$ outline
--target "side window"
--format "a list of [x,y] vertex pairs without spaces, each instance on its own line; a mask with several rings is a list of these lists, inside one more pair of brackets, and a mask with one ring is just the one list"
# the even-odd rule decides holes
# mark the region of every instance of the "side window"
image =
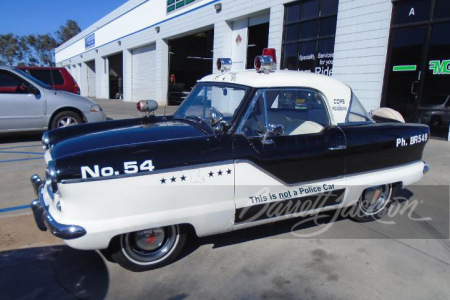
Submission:
[[4,70],[0,70],[0,93],[3,94],[23,94],[28,93],[28,91],[29,83],[25,81],[19,77],[9,72]]
[[324,99],[321,94],[309,89],[296,89],[270,89],[258,91],[253,102],[246,115],[245,120],[241,124],[241,131],[247,136],[254,136],[263,135],[268,131],[272,131],[277,135],[287,135],[291,136],[305,134],[319,133],[330,124],[330,121]]
[[360,102],[356,96],[352,93],[351,103],[350,106],[346,120],[346,123],[353,123],[368,122],[372,122],[372,120]]
[[267,125],[266,118],[267,112],[265,108],[265,96],[266,98],[265,91],[257,91],[242,121],[238,131],[242,133],[248,137],[262,136],[266,133]]
[[39,69],[30,69],[29,72],[32,76],[45,83],[49,85],[61,85],[65,82],[59,70]]
[[60,71],[58,70],[51,70],[51,73],[53,77],[53,84],[56,85],[62,85],[64,84],[64,80],[62,75]]

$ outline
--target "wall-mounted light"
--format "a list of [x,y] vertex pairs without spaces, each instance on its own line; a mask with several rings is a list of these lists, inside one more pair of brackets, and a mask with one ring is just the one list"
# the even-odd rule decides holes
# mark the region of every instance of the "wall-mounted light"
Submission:
[[119,41],[117,42],[119,46],[121,45],[121,41]]
[[83,55],[80,55],[80,58],[83,58]]
[[222,9],[222,3],[217,3],[214,5],[215,11],[216,9],[216,13],[219,13]]
[[98,49],[95,49],[95,52],[98,53]]
[[156,26],[155,29],[156,33],[159,33],[160,31],[160,26]]

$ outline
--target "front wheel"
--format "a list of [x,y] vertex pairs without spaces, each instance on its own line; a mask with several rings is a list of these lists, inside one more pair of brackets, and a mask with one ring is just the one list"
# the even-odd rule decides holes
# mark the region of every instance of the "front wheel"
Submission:
[[350,218],[355,221],[360,222],[367,222],[376,220],[382,218],[386,214],[388,209],[388,205],[391,199],[392,195],[392,184],[386,184],[384,185],[376,186],[365,189],[362,194],[359,200],[351,210]]
[[83,120],[82,119],[78,114],[72,111],[62,111],[57,114],[53,119],[51,125],[51,129],[60,128],[74,125],[81,124]]
[[186,233],[185,228],[177,225],[164,227],[152,228],[124,234],[118,238],[111,257],[121,266],[131,271],[138,272],[155,269],[169,264],[174,261],[181,251],[186,241]]

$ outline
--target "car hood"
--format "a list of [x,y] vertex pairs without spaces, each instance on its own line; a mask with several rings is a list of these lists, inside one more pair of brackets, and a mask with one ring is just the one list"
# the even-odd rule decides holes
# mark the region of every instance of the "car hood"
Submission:
[[59,90],[51,90],[57,95],[63,95],[65,97],[75,98],[79,99],[81,98],[93,104],[97,104],[92,100],[90,99],[67,91]]
[[[104,130],[86,132],[81,135],[75,135],[60,141],[55,144],[51,152],[52,159],[56,160],[67,157],[74,156],[88,152],[98,152],[98,150],[119,148],[126,149],[149,146],[157,142],[187,138],[193,138],[207,135],[202,129],[189,122],[181,120],[167,120],[156,122],[140,122],[131,126],[121,127],[116,127],[108,122],[103,123]],[[134,120],[129,120],[129,124]],[[113,128],[108,128],[109,124]]]
[[424,104],[419,107],[420,110],[427,109],[425,110],[436,109],[441,109],[445,108],[443,104],[436,105],[428,104]]
[[82,96],[65,91],[46,89],[45,91],[47,99],[47,101],[54,101],[58,104],[65,105],[69,102],[72,106],[74,105],[78,105],[78,109],[79,108],[84,111],[89,111],[90,107],[95,104],[98,104],[92,100],[88,98],[82,97]]

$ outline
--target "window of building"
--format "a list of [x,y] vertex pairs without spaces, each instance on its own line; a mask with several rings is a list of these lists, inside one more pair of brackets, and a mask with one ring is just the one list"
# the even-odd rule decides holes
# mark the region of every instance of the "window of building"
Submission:
[[285,5],[285,13],[282,58],[282,69],[286,69],[317,73],[332,76],[335,37],[338,6],[338,0],[303,0]]
[[186,5],[196,1],[197,0],[167,0],[167,13],[171,12],[175,10],[183,7]]
[[396,25],[413,23],[425,21],[429,21],[431,12],[431,5],[432,1],[428,0],[409,0],[411,1],[398,2],[396,5],[393,16],[393,24]]

